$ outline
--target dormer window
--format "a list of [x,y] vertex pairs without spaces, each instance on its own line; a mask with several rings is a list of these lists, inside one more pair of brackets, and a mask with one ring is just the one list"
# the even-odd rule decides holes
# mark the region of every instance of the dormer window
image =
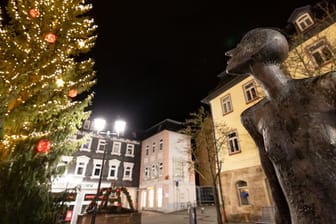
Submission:
[[302,15],[297,18],[295,22],[300,31],[303,32],[305,31],[314,24],[314,22],[312,18],[309,13],[303,13]]

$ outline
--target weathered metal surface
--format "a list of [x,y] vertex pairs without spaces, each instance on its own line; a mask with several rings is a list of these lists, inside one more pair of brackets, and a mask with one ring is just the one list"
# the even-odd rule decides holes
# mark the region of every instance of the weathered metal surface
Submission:
[[336,111],[336,72],[330,72],[321,76],[297,80],[292,79],[281,71],[279,65],[286,59],[288,52],[288,44],[284,36],[276,30],[259,28],[248,32],[236,48],[226,54],[231,57],[228,62],[227,73],[242,74],[250,73],[265,91],[266,97],[258,103],[242,113],[241,118],[243,124],[255,141],[259,149],[261,161],[265,172],[269,180],[276,207],[276,222],[280,224],[289,223],[299,224],[306,223],[336,223]]

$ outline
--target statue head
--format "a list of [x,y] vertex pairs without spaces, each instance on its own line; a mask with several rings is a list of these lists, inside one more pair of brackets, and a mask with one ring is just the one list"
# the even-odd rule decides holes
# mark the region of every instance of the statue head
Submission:
[[245,74],[250,72],[250,66],[255,63],[260,63],[279,64],[283,62],[287,57],[289,49],[287,40],[284,35],[277,31],[273,29],[265,28],[257,28],[250,31],[243,37],[241,41],[237,46],[237,47],[225,53],[227,57],[228,55],[230,58],[227,63],[226,71],[230,74]]

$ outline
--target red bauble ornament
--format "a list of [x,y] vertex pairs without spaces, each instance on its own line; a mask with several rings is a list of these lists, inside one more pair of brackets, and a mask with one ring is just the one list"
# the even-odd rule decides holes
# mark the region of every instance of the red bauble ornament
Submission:
[[68,96],[72,98],[76,97],[78,93],[77,89],[70,89],[68,93]]
[[47,33],[45,36],[44,40],[49,43],[51,44],[55,43],[57,38],[55,34],[50,32],[51,33]]
[[29,14],[32,18],[36,18],[40,16],[40,14],[39,10],[38,10],[34,8],[29,10]]
[[51,144],[49,140],[45,139],[41,139],[41,141],[40,139],[36,146],[36,151],[39,153],[46,153],[50,150],[51,146]]

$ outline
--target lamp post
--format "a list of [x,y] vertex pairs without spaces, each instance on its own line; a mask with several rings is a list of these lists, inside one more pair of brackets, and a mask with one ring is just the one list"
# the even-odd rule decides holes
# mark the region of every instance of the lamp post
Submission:
[[[96,195],[94,201],[94,207],[91,220],[91,224],[95,224],[96,217],[98,205],[97,200],[98,202],[100,190],[102,179],[105,163],[107,151],[105,146],[104,148],[103,157],[102,161],[102,165],[99,177],[98,185]],[[115,132],[112,132],[112,134],[117,134],[117,136],[124,132],[126,126],[126,122],[122,120],[117,120],[114,122],[114,126],[113,128]],[[100,118],[96,118],[94,121],[94,130],[96,130],[98,135],[105,128],[106,122],[104,119]],[[110,131],[106,131],[106,139],[108,139],[110,135]]]

